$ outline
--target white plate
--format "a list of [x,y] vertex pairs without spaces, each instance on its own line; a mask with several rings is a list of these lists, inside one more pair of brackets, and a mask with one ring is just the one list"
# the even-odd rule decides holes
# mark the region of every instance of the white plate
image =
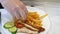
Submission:
[[[3,27],[3,26],[6,22],[11,20],[11,16],[5,9],[1,9],[3,10],[0,10],[2,13],[2,34],[11,34],[8,30]],[[49,29],[50,25],[50,20],[49,22],[48,16],[44,18],[42,23],[44,28],[45,28],[45,31],[40,33],[41,34],[46,34]],[[30,11],[38,12],[38,14],[42,16],[42,15],[46,14],[44,11],[38,8],[32,7],[28,7],[26,8]],[[21,32],[20,34],[22,34]]]

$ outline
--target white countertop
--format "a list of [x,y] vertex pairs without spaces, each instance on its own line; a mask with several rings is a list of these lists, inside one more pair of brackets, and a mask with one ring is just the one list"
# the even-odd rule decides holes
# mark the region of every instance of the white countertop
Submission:
[[49,31],[48,30],[47,34],[60,34],[60,4],[59,6],[60,3],[50,3],[52,2],[45,4],[43,6],[43,4],[40,6],[34,6],[46,11],[47,14],[48,12],[49,16],[51,23],[51,27]]

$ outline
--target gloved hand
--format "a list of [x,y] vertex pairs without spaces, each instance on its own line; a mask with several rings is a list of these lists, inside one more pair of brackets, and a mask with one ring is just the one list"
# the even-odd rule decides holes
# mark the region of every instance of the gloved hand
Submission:
[[13,18],[18,19],[22,18],[22,20],[25,20],[27,15],[28,11],[25,5],[19,0],[0,0],[0,1],[3,6],[13,17]]

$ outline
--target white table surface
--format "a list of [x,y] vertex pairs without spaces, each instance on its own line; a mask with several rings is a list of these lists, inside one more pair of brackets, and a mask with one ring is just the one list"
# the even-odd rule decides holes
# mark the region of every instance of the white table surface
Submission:
[[[47,14],[48,12],[51,23],[51,27],[49,31],[48,30],[47,34],[60,34],[60,4],[59,6],[60,3],[49,3],[39,6],[34,6],[36,7],[46,11]],[[0,10],[1,10],[1,9],[0,8]]]
[[50,3],[52,2],[44,4],[44,6],[40,5],[42,6],[35,6],[46,11],[47,14],[48,12],[51,23],[51,27],[49,31],[48,30],[47,34],[60,34],[60,3],[54,3],[56,2],[52,3],[54,2]]

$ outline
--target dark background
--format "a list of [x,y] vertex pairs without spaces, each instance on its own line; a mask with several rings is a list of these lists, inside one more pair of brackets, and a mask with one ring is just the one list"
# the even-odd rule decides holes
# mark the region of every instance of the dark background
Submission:
[[0,2],[0,9],[4,9],[3,8],[1,4]]
[[[0,29],[1,27],[1,11],[0,13]],[[0,9],[4,9],[3,8],[1,4],[0,2]],[[0,33],[1,34],[1,30]]]

